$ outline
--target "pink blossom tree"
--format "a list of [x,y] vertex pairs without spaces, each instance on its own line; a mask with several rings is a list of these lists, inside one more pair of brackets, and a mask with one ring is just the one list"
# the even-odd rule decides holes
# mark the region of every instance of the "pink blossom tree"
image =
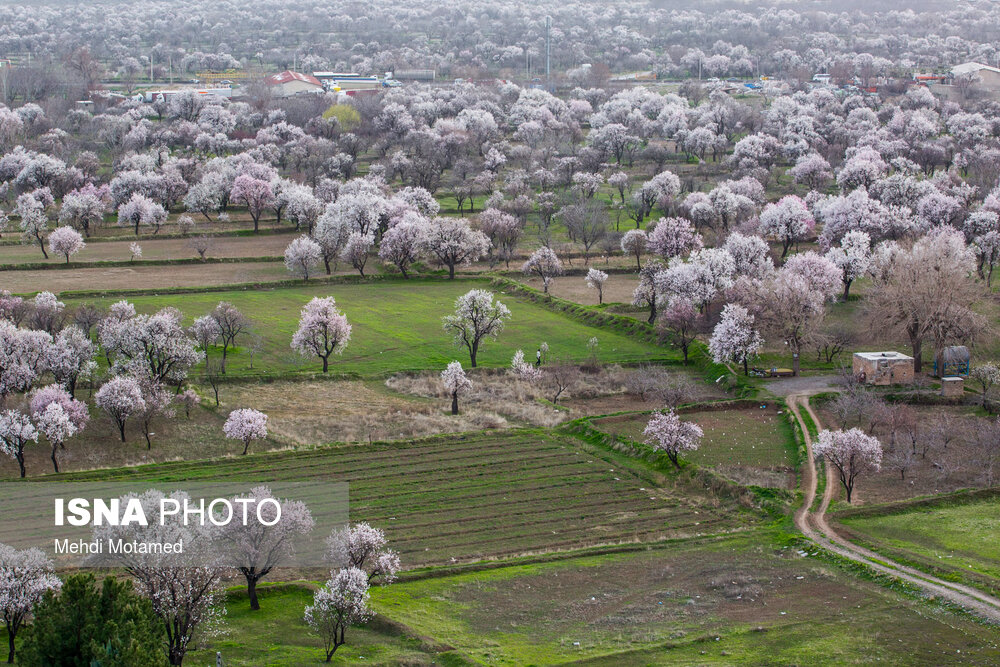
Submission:
[[331,577],[314,595],[313,603],[305,608],[305,621],[313,630],[319,634],[324,643],[325,662],[330,662],[337,649],[345,643],[345,632],[348,627],[364,624],[373,617],[373,613],[369,607],[369,587],[367,576],[362,570],[355,568],[347,568],[341,570]]
[[302,309],[298,328],[292,338],[291,347],[304,356],[317,356],[323,361],[323,373],[328,372],[329,357],[333,354],[341,354],[346,347],[350,339],[352,328],[347,319],[336,306],[333,296],[321,298],[316,296]]
[[852,502],[852,496],[857,476],[880,470],[883,454],[882,446],[878,439],[857,428],[853,428],[846,431],[839,430],[835,431],[825,430],[820,433],[813,447],[814,454],[818,457],[825,457],[838,471],[840,479],[846,491],[848,504]]
[[252,325],[252,321],[230,302],[222,301],[215,306],[210,315],[218,327],[218,338],[222,345],[221,373],[225,374],[228,350],[236,345],[237,339],[250,333]]
[[0,413],[0,450],[5,454],[14,458],[18,463],[21,477],[25,478],[26,474],[24,459],[24,448],[27,443],[38,441],[38,432],[31,420],[28,416],[16,410],[6,410]]
[[322,250],[319,244],[308,236],[303,235],[293,240],[286,248],[284,254],[284,262],[288,271],[306,280],[320,263],[322,256]]
[[666,217],[658,220],[654,228],[648,235],[648,247],[650,251],[658,255],[665,261],[681,256],[703,247],[702,237],[697,232],[691,222],[683,218]]
[[227,438],[237,440],[245,444],[241,455],[246,455],[250,444],[253,440],[264,439],[267,435],[267,415],[255,409],[244,408],[231,411],[223,427],[224,434]]
[[691,345],[701,332],[704,325],[704,318],[690,300],[683,298],[675,298],[670,300],[669,305],[661,314],[658,321],[660,329],[665,338],[680,349],[683,355],[684,364],[687,364]]
[[364,277],[364,270],[374,246],[374,239],[372,235],[364,235],[357,232],[352,232],[348,238],[341,253],[342,259],[350,264]]
[[274,195],[270,181],[260,179],[248,174],[242,174],[234,179],[230,197],[231,201],[246,206],[254,224],[254,232],[259,232],[259,221],[264,210],[271,206],[274,200]]
[[383,234],[378,253],[380,259],[397,267],[400,271],[404,278],[408,278],[408,269],[419,257],[426,226],[426,223],[419,215],[405,218]]
[[495,340],[504,327],[505,323],[511,316],[510,310],[501,302],[494,299],[494,294],[486,290],[474,289],[456,299],[454,313],[443,318],[443,326],[445,331],[452,334],[456,347],[464,347],[469,351],[471,367],[477,367],[477,355],[480,347],[485,340],[490,339]]
[[490,248],[489,238],[481,231],[473,230],[467,221],[462,219],[437,217],[431,220],[422,239],[422,247],[442,264],[448,267],[450,279],[454,279],[456,266],[469,264],[483,257]]
[[644,429],[645,442],[656,451],[665,453],[676,468],[680,469],[678,458],[681,452],[697,450],[703,435],[702,429],[696,424],[689,422],[682,421],[673,410],[667,412],[655,411]]
[[56,382],[66,387],[71,397],[75,394],[76,385],[80,378],[89,376],[96,368],[96,364],[93,360],[96,348],[90,337],[77,325],[71,325],[61,330],[55,337],[53,342],[48,348],[46,356],[46,363]]
[[82,250],[86,245],[81,234],[72,228],[67,226],[62,226],[52,231],[49,235],[48,239],[50,251],[54,254],[64,256],[68,265],[71,256],[76,254]]
[[18,197],[15,212],[20,217],[20,226],[22,237],[22,242],[26,244],[37,244],[43,253],[43,256],[47,259],[48,255],[45,249],[45,243],[48,232],[48,218],[45,212],[45,205],[29,193],[24,193]]
[[127,376],[115,376],[101,386],[95,396],[95,403],[100,408],[111,418],[118,428],[122,443],[126,441],[125,428],[127,420],[145,409],[145,402],[139,382],[135,378]]
[[388,541],[383,530],[376,528],[365,522],[360,522],[343,528],[333,530],[327,540],[327,556],[333,566],[341,568],[353,567],[365,572],[368,582],[387,584],[395,580],[400,567],[400,560],[396,551],[387,548]]
[[523,350],[519,349],[514,352],[511,362],[511,372],[514,377],[520,380],[531,382],[536,382],[542,378],[542,372],[539,367],[526,361]]
[[543,292],[547,294],[551,281],[554,277],[562,274],[563,270],[561,262],[553,250],[545,245],[536,250],[522,266],[522,272],[527,275],[532,274],[538,275],[543,280]]
[[467,391],[471,391],[472,387],[472,383],[468,378],[460,362],[456,361],[452,361],[441,374],[441,381],[446,391],[451,398],[451,411],[452,415],[457,415],[459,411],[458,399],[460,394]]
[[4,544],[0,544],[0,611],[7,630],[9,650],[7,663],[13,664],[15,659],[15,641],[19,632],[30,616],[33,608],[49,590],[59,590],[62,583],[55,573],[52,562],[41,550],[34,548],[19,550]]
[[835,298],[839,292],[843,279],[843,272],[833,261],[826,257],[811,250],[803,253],[798,253],[789,258],[782,269],[787,272],[799,275],[805,279],[812,289],[829,298]]

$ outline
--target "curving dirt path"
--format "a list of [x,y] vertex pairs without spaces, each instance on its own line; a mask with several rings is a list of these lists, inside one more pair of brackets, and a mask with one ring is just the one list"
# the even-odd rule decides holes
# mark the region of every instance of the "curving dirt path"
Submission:
[[1000,599],[968,586],[944,580],[886,558],[847,540],[834,531],[827,522],[825,515],[833,496],[840,483],[833,466],[826,466],[826,482],[823,496],[817,509],[811,510],[816,500],[817,480],[817,469],[810,436],[800,410],[804,409],[819,429],[823,427],[808,401],[809,392],[789,394],[786,399],[788,406],[798,421],[805,438],[806,448],[806,461],[802,476],[803,490],[803,505],[795,512],[794,523],[804,535],[824,548],[838,555],[859,563],[879,572],[895,577],[923,590],[926,594],[947,600],[962,607],[972,613],[995,623],[1000,623]]

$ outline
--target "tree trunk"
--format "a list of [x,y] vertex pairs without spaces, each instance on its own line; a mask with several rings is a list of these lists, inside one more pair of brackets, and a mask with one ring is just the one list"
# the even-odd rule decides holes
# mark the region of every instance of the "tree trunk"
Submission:
[[327,374],[328,370],[328,358],[329,357],[326,356],[322,357],[323,367],[322,372]]
[[844,299],[845,303],[849,298],[850,288],[852,281],[844,281],[843,301]]
[[472,368],[475,368],[477,365],[478,341],[470,347],[470,363]]
[[43,253],[43,257],[48,260],[48,256],[44,246],[44,243],[43,239],[39,237],[38,239],[40,248]]
[[7,659],[8,664],[13,664],[15,655],[15,633],[11,632],[8,627],[8,642],[9,646],[8,661]]
[[118,420],[118,424],[121,440],[123,443],[126,442],[125,429],[125,420]]
[[453,415],[459,415],[458,401],[458,397],[457,392],[453,392],[452,396],[451,413]]
[[248,595],[250,602],[250,606],[252,610],[259,610],[260,606],[258,600],[256,587],[257,583],[257,577],[250,575],[246,575]]
[[647,321],[649,324],[653,324],[655,322],[657,314],[657,309],[656,305],[655,300],[650,303],[650,313],[649,317]]
[[748,367],[748,360],[744,357],[743,364],[744,368],[745,376],[749,376]]
[[800,366],[800,357],[797,352],[793,352],[793,376],[799,376]]
[[449,264],[449,279],[454,280],[455,276],[455,265],[453,264]]
[[248,440],[244,440],[244,449],[242,453],[243,456],[247,455],[250,442],[249,438]]
[[20,477],[25,479],[26,474],[23,451],[16,453],[16,458],[18,462],[20,470]]
[[911,344],[914,368],[914,372],[918,374],[922,371],[922,340],[918,339],[911,341]]
[[52,448],[51,454],[51,458],[53,465],[55,473],[59,473],[57,458],[57,451],[58,447],[57,443],[53,443]]

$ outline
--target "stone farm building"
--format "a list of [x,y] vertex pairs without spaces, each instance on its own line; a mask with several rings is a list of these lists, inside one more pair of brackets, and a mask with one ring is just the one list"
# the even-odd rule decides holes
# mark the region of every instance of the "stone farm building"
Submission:
[[852,368],[854,375],[860,379],[866,384],[878,385],[909,384],[914,381],[914,366],[912,357],[893,351],[883,352],[862,352],[854,354]]

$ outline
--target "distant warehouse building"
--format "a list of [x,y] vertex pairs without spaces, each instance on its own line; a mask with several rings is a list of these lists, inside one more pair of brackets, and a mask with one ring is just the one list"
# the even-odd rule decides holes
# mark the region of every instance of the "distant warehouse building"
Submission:
[[1000,90],[1000,68],[990,66],[982,63],[974,62],[969,62],[954,66],[951,70],[951,74],[953,78],[961,77],[971,75],[979,78],[978,85],[985,89],[993,91]]
[[434,81],[436,77],[436,71],[433,69],[412,69],[410,70],[396,70],[393,74],[392,78],[399,81]]
[[323,93],[325,89],[323,85],[316,77],[301,73],[287,70],[280,73],[274,74],[265,78],[265,82],[271,90],[274,96],[283,98],[305,93]]

